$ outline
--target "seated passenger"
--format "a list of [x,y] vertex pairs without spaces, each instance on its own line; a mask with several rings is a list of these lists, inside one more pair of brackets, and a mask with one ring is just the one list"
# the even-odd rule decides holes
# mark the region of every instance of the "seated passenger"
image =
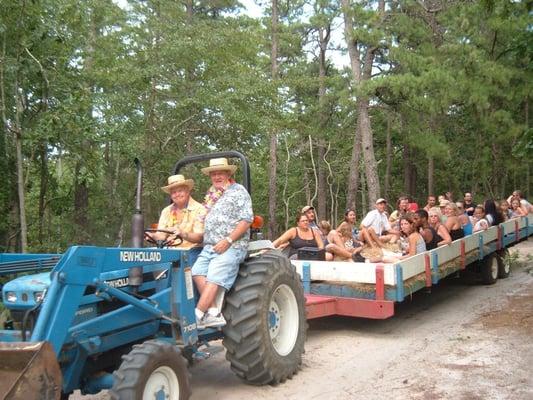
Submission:
[[190,194],[194,184],[193,179],[185,179],[183,175],[173,175],[168,178],[168,185],[161,188],[164,192],[169,194],[172,202],[171,204],[162,210],[158,225],[158,229],[163,229],[173,231],[173,234],[162,232],[157,232],[149,236],[156,240],[165,240],[172,236],[179,235],[183,240],[179,245],[171,239],[170,247],[182,249],[189,249],[198,247],[198,255],[203,240],[204,228],[204,221],[206,213],[204,206],[192,198]]
[[464,236],[471,235],[473,230],[473,227],[469,217],[464,207],[464,203],[459,201],[455,203],[457,207],[458,217],[460,223],[464,233]]
[[361,223],[360,230],[360,239],[369,245],[373,248],[382,247],[384,243],[397,240],[399,232],[392,229],[386,215],[385,211],[387,204],[386,200],[382,198],[378,198],[375,204],[376,209],[369,212],[364,218]]
[[486,220],[488,221],[490,226],[500,225],[499,224],[504,221],[504,219],[502,215],[499,211],[494,200],[490,199],[489,199],[484,202],[485,216]]
[[448,231],[452,239],[452,241],[456,240],[465,236],[461,223],[458,217],[459,211],[455,203],[451,202],[445,206],[444,210],[447,217],[445,224],[444,224]]
[[502,199],[504,200],[500,200],[498,205],[499,209],[499,210],[505,221],[509,220],[511,217],[512,211],[510,210],[510,206],[506,199]]
[[[333,229],[332,231],[330,222],[326,220],[323,220],[318,223],[318,226],[323,243],[325,248],[327,249],[327,247],[330,242],[331,236],[335,234],[336,235],[335,229],[334,231]],[[326,252],[325,259],[326,257],[326,261],[331,261],[333,260],[333,256],[330,252]]]
[[327,252],[333,254],[335,261],[349,261],[364,262],[365,260],[360,254],[363,246],[353,238],[352,227],[349,223],[345,221],[340,224],[336,231],[332,231],[328,237],[330,239],[329,243],[326,247]]
[[424,239],[426,246],[426,250],[431,250],[437,248],[438,244],[442,239],[433,228],[429,225],[428,220],[428,213],[424,210],[419,210],[414,214],[413,219],[419,232]]
[[301,213],[306,215],[309,221],[309,227],[318,230],[318,226],[316,220],[316,215],[314,207],[312,206],[307,205],[302,208]]
[[391,225],[391,227],[395,229],[400,230],[399,226],[399,222],[400,218],[406,214],[409,210],[409,198],[405,196],[400,196],[397,202],[397,209],[391,213],[390,217],[389,218],[389,222]]
[[485,210],[483,206],[479,205],[475,207],[474,214],[472,218],[472,222],[474,226],[473,232],[476,232],[488,229],[490,226],[489,222],[486,220],[485,215]]
[[526,210],[521,206],[520,200],[513,198],[511,201],[511,218],[516,218],[528,215]]
[[450,234],[446,227],[442,224],[441,220],[441,216],[440,209],[436,207],[432,208],[428,214],[429,218],[429,224],[437,233],[442,239],[441,241],[436,244],[439,246],[450,244],[452,241]]
[[309,220],[305,213],[299,213],[296,219],[297,226],[289,229],[273,242],[273,246],[276,248],[280,248],[286,243],[288,243],[289,252],[288,255],[290,259],[297,259],[298,249],[305,247],[312,247],[320,249],[324,249],[324,245],[320,233],[316,230],[309,227]]
[[515,190],[511,196],[506,200],[511,204],[513,199],[518,199],[522,208],[524,209],[526,213],[530,213],[533,212],[533,205],[524,198],[522,192],[519,190]]
[[428,213],[430,209],[436,206],[437,202],[437,199],[435,195],[429,195],[427,199],[427,203],[424,209]]
[[443,199],[439,201],[440,217],[442,223],[445,223],[447,218],[446,214],[445,213],[445,207],[451,202],[446,199]]
[[474,212],[475,206],[473,202],[473,197],[471,193],[467,191],[464,195],[464,202],[463,200],[464,209],[468,216],[472,216]]
[[403,259],[408,258],[426,251],[426,245],[425,240],[419,232],[418,233],[417,225],[412,215],[407,215],[400,218],[400,227],[401,231],[400,235],[406,239],[406,248],[402,250],[402,254],[398,256],[384,256],[382,261],[385,262],[393,263]]

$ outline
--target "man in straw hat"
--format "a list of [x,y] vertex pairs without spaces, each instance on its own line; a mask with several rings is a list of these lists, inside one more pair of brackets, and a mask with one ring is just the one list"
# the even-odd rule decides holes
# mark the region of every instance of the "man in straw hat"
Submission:
[[[194,183],[193,179],[187,179],[182,175],[173,175],[168,178],[168,185],[160,188],[171,196],[172,203],[162,210],[158,225],[158,229],[163,229],[173,231],[175,235],[179,235],[184,242],[170,246],[182,249],[190,249],[201,246],[203,240],[204,226],[204,220],[206,212],[205,207],[190,196]],[[167,239],[171,234],[160,232],[153,235],[154,239],[160,240]]]
[[225,320],[220,311],[222,304],[214,304],[218,293],[222,290],[230,290],[237,276],[240,263],[245,259],[249,240],[249,229],[253,219],[252,202],[249,194],[246,189],[231,178],[237,167],[228,163],[226,158],[211,159],[208,167],[203,168],[202,172],[210,177],[212,185],[205,197],[204,205],[208,211],[205,220],[204,247],[192,269],[193,278],[201,295],[195,310],[198,328],[225,326]]

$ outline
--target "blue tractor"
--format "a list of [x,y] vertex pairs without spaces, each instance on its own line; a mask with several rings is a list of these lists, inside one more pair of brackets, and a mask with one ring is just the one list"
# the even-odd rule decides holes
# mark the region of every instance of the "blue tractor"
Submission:
[[[63,399],[76,389],[87,395],[108,388],[112,399],[188,399],[191,393],[188,366],[201,352],[199,348],[210,341],[222,339],[232,370],[246,382],[257,385],[276,384],[292,376],[300,368],[306,333],[305,302],[300,278],[286,257],[272,248],[269,241],[251,241],[247,258],[242,264],[234,286],[219,303],[227,324],[223,328],[198,330],[194,312],[197,295],[192,281],[191,266],[195,257],[194,252],[165,248],[166,242],[156,242],[157,247],[144,248],[144,223],[140,205],[142,170],[137,161],[138,174],[136,210],[132,224],[132,245],[128,248],[109,248],[89,246],[72,246],[63,254],[0,254],[0,276],[50,270],[33,275],[26,275],[8,282],[2,287],[2,303],[10,314],[10,321],[3,321],[0,332],[0,399]],[[189,156],[177,162],[173,170],[174,175],[187,164],[223,157],[240,159],[244,175],[243,184],[250,191],[249,163],[241,153],[232,151]]]

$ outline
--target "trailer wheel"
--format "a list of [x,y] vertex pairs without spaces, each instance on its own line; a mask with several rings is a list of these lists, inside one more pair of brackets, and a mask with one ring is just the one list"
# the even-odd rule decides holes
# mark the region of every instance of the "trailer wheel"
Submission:
[[134,346],[130,353],[122,357],[123,361],[118,370],[114,372],[114,383],[110,393],[111,398],[117,400],[154,400],[162,398],[172,400],[190,399],[191,391],[186,361],[177,347],[172,344],[153,340]]
[[487,285],[491,285],[495,283],[498,277],[499,269],[498,258],[494,252],[484,258],[481,262],[481,275],[483,284]]
[[305,300],[299,276],[287,258],[277,251],[273,251],[247,261],[241,266],[236,282],[226,298],[224,314],[228,324],[223,328],[224,335],[223,344],[227,350],[226,357],[235,373],[248,383],[256,385],[276,384],[292,377],[298,370],[301,365],[307,326],[305,315]]
[[499,251],[498,250],[496,257],[497,257],[498,267],[498,278],[500,279],[504,279],[508,277],[510,273],[511,263],[509,257],[509,250],[507,249],[503,249]]

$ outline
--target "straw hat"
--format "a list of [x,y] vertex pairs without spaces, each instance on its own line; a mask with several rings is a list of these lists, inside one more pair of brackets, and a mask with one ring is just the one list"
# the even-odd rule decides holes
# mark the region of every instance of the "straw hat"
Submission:
[[182,175],[173,175],[168,178],[168,185],[160,188],[165,192],[170,193],[172,189],[181,186],[186,186],[191,190],[194,185],[194,181],[191,179],[187,179]]
[[450,205],[450,201],[445,199],[441,200],[440,199],[439,206],[440,207],[446,207],[449,203]]
[[231,173],[229,174],[232,174],[236,171],[237,167],[236,165],[228,164],[228,162],[227,158],[215,158],[210,160],[209,166],[201,169],[202,173],[206,174],[204,175],[208,175],[213,171],[227,171]]

